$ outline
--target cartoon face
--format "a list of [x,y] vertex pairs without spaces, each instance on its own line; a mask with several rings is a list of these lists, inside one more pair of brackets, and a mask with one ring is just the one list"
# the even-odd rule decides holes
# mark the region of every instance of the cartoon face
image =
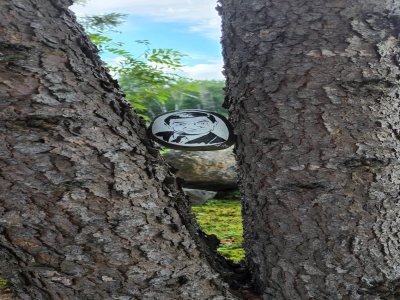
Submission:
[[206,134],[210,132],[214,129],[215,125],[212,121],[205,117],[199,116],[201,117],[188,118],[172,119],[169,125],[173,131],[179,134],[191,135],[195,135]]
[[218,114],[212,112],[196,109],[188,109],[177,111],[164,113],[156,117],[151,124],[148,131],[150,137],[160,144],[169,148],[190,151],[204,151],[224,149],[233,144],[234,140],[233,129],[228,120],[224,117]]

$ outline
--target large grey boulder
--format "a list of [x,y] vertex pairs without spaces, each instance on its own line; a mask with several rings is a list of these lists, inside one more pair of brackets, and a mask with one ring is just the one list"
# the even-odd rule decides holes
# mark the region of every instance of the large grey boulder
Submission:
[[233,147],[227,149],[215,151],[189,151],[173,150],[163,155],[166,161],[176,169],[178,169],[176,176],[184,180],[182,186],[188,188],[199,189],[211,191],[217,191],[235,189],[237,188],[237,184],[236,163],[233,152]]

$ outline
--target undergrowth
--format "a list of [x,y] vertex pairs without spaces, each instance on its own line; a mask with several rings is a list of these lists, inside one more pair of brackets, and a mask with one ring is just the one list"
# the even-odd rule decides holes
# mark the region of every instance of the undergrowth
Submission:
[[236,200],[210,200],[204,205],[193,206],[192,209],[201,228],[208,234],[215,234],[221,242],[220,246],[217,250],[222,255],[227,258],[234,261],[239,261],[243,259],[245,255],[244,250],[242,247],[243,239],[243,234],[241,210],[240,202]]

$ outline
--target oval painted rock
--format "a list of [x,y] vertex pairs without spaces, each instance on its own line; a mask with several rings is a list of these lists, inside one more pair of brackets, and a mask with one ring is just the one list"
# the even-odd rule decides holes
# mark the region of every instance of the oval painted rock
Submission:
[[235,138],[232,126],[225,117],[217,113],[196,109],[186,109],[184,110],[175,111],[165,113],[156,117],[151,124],[148,130],[152,139],[158,143],[168,148],[181,150],[196,151],[219,150],[228,148],[235,142]]

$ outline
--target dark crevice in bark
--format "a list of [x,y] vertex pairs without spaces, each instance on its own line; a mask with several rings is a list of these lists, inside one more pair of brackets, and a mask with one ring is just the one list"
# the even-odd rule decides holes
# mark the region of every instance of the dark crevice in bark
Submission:
[[390,160],[386,161],[376,158],[360,157],[362,158],[353,158],[343,161],[343,165],[348,168],[357,168],[364,167],[373,168],[377,168],[386,166],[390,164]]
[[286,185],[287,188],[295,190],[296,188],[301,189],[311,190],[324,188],[328,187],[326,183],[318,182],[302,183],[298,182],[299,183],[291,183]]
[[363,284],[363,285],[360,289],[360,294],[364,296],[365,297],[370,296],[375,297],[379,297],[379,299],[392,300],[396,300],[400,298],[400,281],[398,280],[393,281],[387,278],[383,280],[378,282],[368,282],[368,284]]
[[6,62],[21,61],[26,60],[29,56],[29,52],[30,48],[25,46],[19,45],[15,45],[10,43],[4,42],[0,42],[0,62]]

